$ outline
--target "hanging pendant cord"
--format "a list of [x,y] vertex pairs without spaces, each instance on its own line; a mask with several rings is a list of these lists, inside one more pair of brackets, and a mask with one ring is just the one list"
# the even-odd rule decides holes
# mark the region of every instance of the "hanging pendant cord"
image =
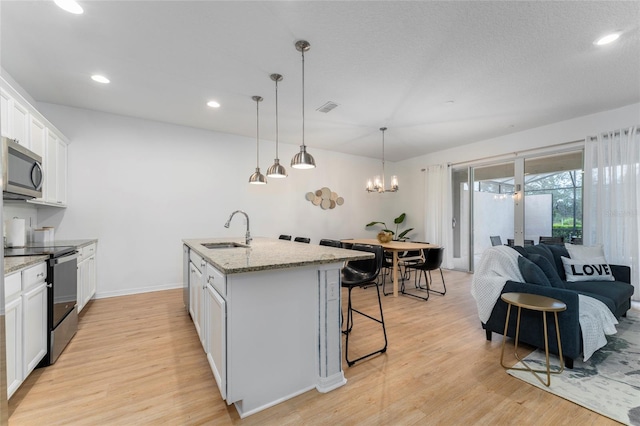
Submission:
[[259,102],[260,101],[256,100],[256,136],[257,134],[256,141],[256,147],[257,145],[256,154],[257,152],[256,159],[256,166],[258,169],[259,165]]
[[305,132],[305,94],[304,90],[305,86],[305,82],[304,61],[304,47],[301,52],[302,54],[302,145],[305,146],[305,138],[304,140]]
[[385,182],[385,159],[384,152],[385,152],[384,145],[384,136],[385,130],[382,130],[382,188],[383,192],[386,191]]
[[278,159],[278,150],[279,138],[278,113],[278,83],[277,78],[275,84],[275,89],[276,113],[276,159]]

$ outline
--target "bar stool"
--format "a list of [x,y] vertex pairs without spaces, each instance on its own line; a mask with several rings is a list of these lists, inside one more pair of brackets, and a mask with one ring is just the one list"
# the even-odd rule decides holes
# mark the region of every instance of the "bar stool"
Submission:
[[310,242],[310,238],[304,237],[295,237],[294,240],[294,242],[298,242],[305,243],[309,244]]
[[328,246],[337,248],[341,248],[342,247],[342,243],[341,242],[337,240],[327,239],[322,239],[319,241],[319,245]]
[[292,235],[287,235],[281,234],[279,237],[280,240],[286,240],[290,241],[292,237],[290,236]]
[[[375,258],[348,262],[342,270],[341,275],[341,286],[348,289],[348,301],[346,326],[343,332],[346,336],[345,347],[345,356],[348,366],[352,366],[359,361],[379,353],[385,353],[388,344],[379,287],[376,282],[376,279],[379,274],[382,267],[383,255],[384,252],[381,246],[354,244],[352,248],[354,250],[367,251],[375,254]],[[349,359],[349,340],[354,328],[353,312],[381,324],[384,337],[384,346],[381,348],[352,360]],[[357,287],[363,287],[366,285],[375,286],[377,293],[380,315],[379,319],[354,308],[352,304],[352,290]]]

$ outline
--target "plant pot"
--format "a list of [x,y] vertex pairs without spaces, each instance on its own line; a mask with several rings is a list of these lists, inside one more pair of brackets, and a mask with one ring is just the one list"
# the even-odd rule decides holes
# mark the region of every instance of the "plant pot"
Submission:
[[380,243],[387,243],[391,241],[393,237],[393,233],[389,232],[382,231],[377,234],[377,238]]

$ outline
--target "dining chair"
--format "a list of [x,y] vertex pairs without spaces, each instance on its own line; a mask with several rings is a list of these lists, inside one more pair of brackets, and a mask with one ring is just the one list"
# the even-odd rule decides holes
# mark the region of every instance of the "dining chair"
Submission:
[[295,237],[294,240],[296,242],[306,243],[309,244],[310,242],[310,238],[304,237]]
[[[382,267],[384,252],[383,248],[379,246],[359,244],[354,244],[352,249],[369,252],[375,255],[374,259],[367,259],[347,262],[341,271],[341,286],[348,290],[347,316],[345,328],[342,333],[346,335],[345,346],[345,358],[349,367],[359,361],[374,355],[385,353],[387,348],[388,343],[379,288],[376,281]],[[381,348],[352,360],[349,359],[349,342],[354,329],[353,313],[356,313],[381,325],[384,338],[384,346]],[[379,309],[379,319],[353,307],[352,300],[352,293],[355,288],[361,288],[365,286],[376,286]],[[362,335],[368,340],[368,331]]]
[[334,247],[338,248],[342,248],[342,244],[341,242],[337,240],[327,239],[322,239],[319,241],[319,245]]
[[287,235],[281,234],[279,237],[280,240],[286,240],[290,241],[291,239],[291,235]]
[[552,244],[563,245],[564,243],[564,237],[541,236],[540,236],[539,239],[539,244]]
[[[414,265],[410,265],[407,267],[422,271],[426,282],[426,287],[422,287],[420,283],[422,275],[419,280],[417,278],[418,274],[416,274],[416,282],[415,283],[416,288],[427,291],[427,297],[425,298],[409,293],[406,294],[428,300],[430,292],[442,295],[446,295],[446,283],[442,272],[441,265],[443,261],[444,247],[439,247],[437,248],[428,248],[423,250],[425,261],[422,263]],[[434,290],[430,287],[433,283],[431,275],[431,271],[437,269],[440,271],[443,287],[443,291]]]
[[498,246],[502,245],[501,237],[499,236],[490,236],[490,239],[492,246]]

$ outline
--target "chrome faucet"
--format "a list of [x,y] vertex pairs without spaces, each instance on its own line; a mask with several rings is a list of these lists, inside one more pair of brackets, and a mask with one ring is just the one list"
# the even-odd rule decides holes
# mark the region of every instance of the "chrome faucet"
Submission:
[[245,243],[249,246],[252,240],[250,233],[249,219],[248,214],[241,210],[237,210],[232,213],[227,221],[224,226],[225,228],[229,228],[230,224],[230,223],[232,219],[236,213],[240,213],[244,215],[246,218],[246,224],[247,228],[246,232]]

